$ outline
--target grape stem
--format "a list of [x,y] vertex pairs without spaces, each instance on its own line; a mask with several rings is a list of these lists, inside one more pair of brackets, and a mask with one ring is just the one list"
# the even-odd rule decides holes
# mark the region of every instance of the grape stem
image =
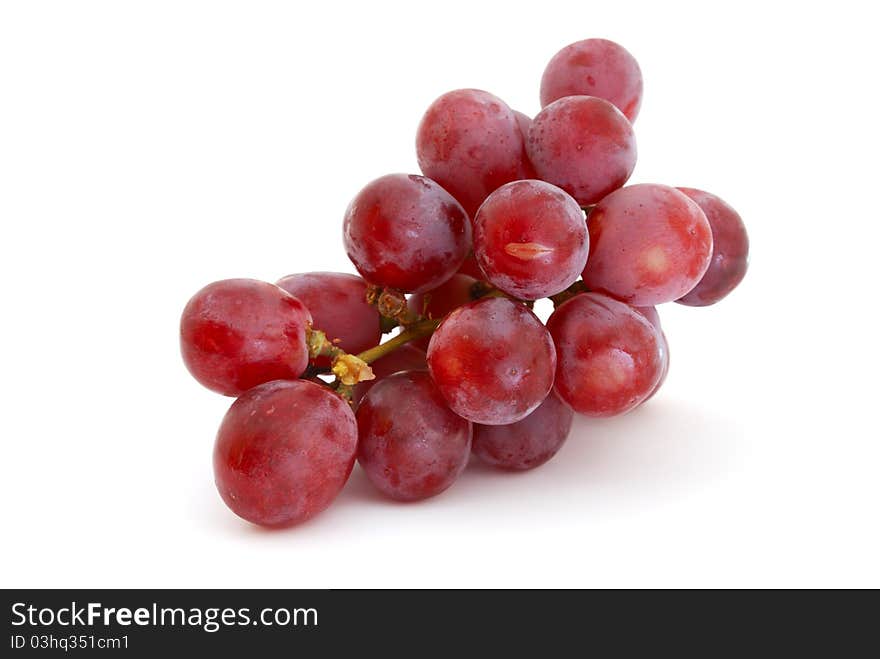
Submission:
[[[398,325],[403,330],[392,338],[356,355],[349,354],[329,340],[324,332],[311,327],[307,332],[307,343],[311,360],[319,356],[329,356],[331,364],[329,371],[337,378],[331,386],[350,402],[355,384],[376,378],[369,364],[389,354],[401,346],[412,341],[432,334],[440,324],[442,319],[426,318],[408,308],[405,295],[396,289],[383,289],[371,286],[367,293],[367,301],[376,306],[380,313],[383,333],[389,332]],[[529,303],[511,297],[486,282],[479,281],[473,285],[470,296],[474,299],[489,297],[507,297],[519,302]],[[563,291],[549,298],[557,306],[578,294],[588,290],[583,281],[579,280]],[[310,375],[316,376],[318,372],[327,372],[323,369],[310,370]]]
[[[312,328],[307,329],[307,343],[311,360],[319,356],[329,356],[331,363],[330,372],[336,377],[331,387],[340,395],[350,402],[353,394],[354,384],[376,378],[369,364],[390,353],[402,345],[419,338],[432,334],[440,323],[440,319],[423,319],[407,327],[398,335],[357,355],[347,353],[328,339],[323,331]],[[306,372],[313,377],[324,370],[311,368]]]
[[385,334],[389,333],[399,326],[397,320],[383,316],[380,316],[380,325],[381,333]]
[[409,308],[405,293],[399,289],[378,287],[370,284],[367,289],[366,298],[367,303],[375,306],[381,317],[381,325],[383,333],[389,332],[396,326],[406,327],[423,320],[423,316]]
[[[427,319],[423,312],[419,313],[408,307],[404,293],[397,289],[383,289],[379,287],[370,285],[367,290],[366,299],[367,303],[375,306],[380,315],[380,326],[382,334],[390,333],[397,327],[408,328]],[[532,306],[532,302],[514,298],[484,281],[476,281],[471,288],[470,296],[473,301],[485,297],[507,297],[516,301]],[[424,300],[426,306],[430,298],[429,293]]]
[[307,331],[306,339],[310,359],[314,359],[319,356],[328,356],[331,364],[330,370],[337,379],[337,391],[342,386],[353,386],[359,382],[374,379],[374,374],[368,364],[354,355],[349,354],[329,340],[324,332],[311,327]]
[[442,319],[424,319],[410,325],[399,334],[385,342],[358,354],[356,358],[368,364],[371,363],[392,352],[400,346],[416,339],[430,335],[439,325]]

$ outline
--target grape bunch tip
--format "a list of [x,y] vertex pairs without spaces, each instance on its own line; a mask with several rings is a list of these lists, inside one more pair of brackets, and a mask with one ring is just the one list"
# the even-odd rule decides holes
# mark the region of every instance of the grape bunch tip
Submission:
[[[204,387],[236,399],[221,422],[213,453],[215,481],[223,502],[242,519],[266,527],[287,527],[309,519],[332,504],[358,462],[371,483],[383,494],[398,501],[417,501],[438,495],[454,484],[473,454],[488,466],[511,471],[534,469],[554,457],[570,434],[574,416],[607,417],[628,413],[654,396],[669,373],[669,348],[656,307],[668,302],[705,307],[724,299],[745,278],[749,241],[741,216],[719,196],[701,190],[648,183],[626,185],[637,162],[634,123],[641,107],[644,81],[637,61],[624,47],[605,39],[587,39],[562,48],[549,62],[540,81],[541,112],[530,118],[487,91],[463,88],[441,95],[426,110],[416,132],[416,153],[421,174],[392,173],[371,181],[354,197],[343,214],[343,247],[359,275],[331,272],[292,273],[273,284],[246,278],[217,281],[198,291],[185,306],[180,323],[181,355],[189,371]],[[534,300],[550,298],[555,308],[545,324],[531,310]]]

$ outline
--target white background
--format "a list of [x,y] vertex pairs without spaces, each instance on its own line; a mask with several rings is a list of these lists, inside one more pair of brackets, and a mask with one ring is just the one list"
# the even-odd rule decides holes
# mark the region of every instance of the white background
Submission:
[[[713,586],[880,586],[877,310],[878,277],[877,36],[866,3],[658,3],[588,2],[300,3],[153,1],[149,2],[5,2],[0,5],[0,199],[2,291],[2,441],[0,585],[8,587]],[[370,179],[391,171],[417,172],[413,135],[422,112],[437,95],[457,87],[484,87],[530,115],[537,111],[541,70],[559,47],[593,35],[619,40],[639,59],[647,83],[636,130],[641,158],[631,182],[662,182],[714,190],[741,211],[751,234],[752,267],[742,287],[715,308],[695,309],[666,304],[660,311],[671,346],[672,370],[665,388],[648,406],[622,418],[579,422],[559,457],[534,473],[508,476],[473,467],[446,494],[422,504],[400,505],[381,500],[358,469],[333,508],[300,528],[268,533],[240,521],[224,507],[214,489],[210,460],[214,432],[230,400],[206,391],[188,376],[178,355],[177,322],[188,296],[210,281],[238,275],[272,280],[294,271],[352,270],[342,250],[340,224],[347,201]]]

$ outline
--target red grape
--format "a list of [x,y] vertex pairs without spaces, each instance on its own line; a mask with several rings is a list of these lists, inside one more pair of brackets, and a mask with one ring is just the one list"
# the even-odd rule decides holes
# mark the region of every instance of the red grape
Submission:
[[663,357],[662,361],[663,365],[660,377],[658,381],[649,394],[645,399],[643,403],[653,398],[665,382],[669,373],[670,361],[669,349],[668,344],[668,340],[664,332],[660,331],[660,347]]
[[373,386],[381,380],[397,372],[415,370],[427,370],[426,353],[412,344],[404,344],[386,355],[369,364],[376,379],[359,382],[355,387],[352,398],[355,403],[359,402]]
[[327,387],[303,380],[269,382],[253,388],[235,401],[225,416],[219,430],[214,449],[214,465],[215,481],[220,495],[233,512],[252,523],[272,527],[289,525],[304,521],[326,508],[338,494],[350,475],[357,450],[357,427],[354,415],[347,403]]
[[543,107],[563,97],[581,95],[599,97],[612,103],[625,115],[630,122],[634,121],[640,108],[643,89],[642,73],[636,60],[629,52],[617,43],[603,39],[587,39],[569,45],[562,49],[548,63],[541,80],[540,100]]
[[[711,305],[727,296],[747,274],[749,240],[740,216],[720,198],[701,190],[646,184],[624,187],[636,166],[637,146],[632,123],[640,112],[644,80],[637,60],[619,44],[603,39],[586,39],[560,49],[545,67],[540,88],[541,111],[532,119],[486,91],[462,88],[437,97],[420,120],[416,137],[416,158],[424,175],[390,174],[369,182],[349,203],[343,221],[343,246],[360,276],[325,271],[287,275],[274,285],[250,279],[231,279],[207,285],[186,304],[179,327],[184,364],[201,384],[222,394],[239,396],[223,418],[213,450],[215,482],[222,499],[239,517],[262,526],[281,527],[303,522],[326,508],[343,488],[357,459],[371,482],[388,497],[403,501],[421,500],[444,492],[464,470],[471,453],[490,466],[513,471],[531,470],[551,459],[569,437],[575,412],[601,418],[625,413],[651,399],[663,384],[669,371],[669,346],[654,305],[673,301],[692,306]],[[542,314],[544,297],[556,307],[544,326],[531,307]],[[377,346],[390,329],[404,333]]]
[[539,177],[562,188],[571,195],[583,206],[594,204],[611,192],[623,186],[635,167],[637,155],[635,138],[631,124],[617,108],[605,100],[588,96],[570,96],[558,100],[545,107],[534,119],[527,142],[528,156]]
[[469,457],[472,434],[471,423],[450,411],[427,372],[409,371],[397,373],[377,383],[361,401],[357,414],[359,436],[358,461],[370,480],[381,492],[394,499],[408,501],[424,499],[441,493],[451,485],[465,468]]
[[564,401],[577,412],[590,416],[613,416],[630,410],[648,397],[660,379],[663,366],[659,332],[646,317],[628,305],[598,293],[584,293],[571,298],[558,307],[548,320],[547,326],[553,338],[557,352],[556,389]]
[[527,115],[519,111],[513,110],[523,141],[522,168],[520,179],[534,179],[538,178],[537,174],[528,157],[526,143],[533,120]]
[[[472,296],[473,287],[477,280],[467,275],[457,274],[439,287],[425,293],[416,293],[409,297],[408,306],[413,312],[426,315],[428,318],[441,319],[453,310],[474,300]],[[427,337],[412,342],[426,350],[431,337]]]
[[644,306],[640,307],[634,307],[637,311],[647,318],[652,325],[659,331],[661,330],[661,324],[659,314],[654,306]]
[[669,370],[670,360],[668,342],[667,338],[661,327],[659,314],[653,306],[647,307],[633,307],[639,312],[647,318],[659,333],[659,345],[662,356],[662,369],[660,378],[652,390],[643,403],[651,399],[661,387],[666,380]]
[[513,111],[516,121],[524,140],[528,137],[528,133],[532,123],[532,119],[526,114],[516,110]]
[[491,194],[479,209],[474,224],[474,246],[477,262],[489,281],[502,291],[521,299],[534,300],[558,293],[578,279],[586,263],[589,249],[589,240],[583,213],[577,202],[561,189],[544,181],[524,180],[506,184]]
[[574,412],[552,391],[536,410],[523,419],[512,424],[489,426],[475,424],[472,451],[476,455],[486,464],[503,469],[516,470],[527,470],[537,467],[551,459],[557,452],[568,437],[572,425]]
[[344,222],[344,244],[349,257],[366,281],[379,286],[399,289],[409,292],[429,290],[438,286],[454,274],[462,264],[471,247],[471,227],[467,215],[458,202],[434,181],[418,175],[391,174],[372,181],[353,199],[346,212]]
[[[299,299],[309,310],[315,328],[324,332],[328,338],[348,353],[358,354],[379,343],[381,336],[380,317],[376,308],[366,302],[366,282],[358,276],[344,273],[326,272],[312,272],[288,275],[277,282],[278,286]],[[314,360],[319,367],[329,365],[330,361],[325,355]]]
[[465,260],[463,264],[458,270],[458,274],[466,275],[479,280],[484,280],[485,276],[479,268],[474,255],[471,252]]
[[509,424],[524,418],[544,400],[553,385],[556,356],[550,335],[537,317],[525,306],[506,298],[484,298],[463,306],[449,314],[435,332],[430,341],[427,357],[430,372],[441,393],[453,411],[469,420],[486,425]]
[[676,302],[690,306],[706,306],[716,303],[728,295],[744,279],[748,266],[749,242],[745,227],[740,216],[731,206],[715,195],[699,190],[687,188],[678,189],[699,205],[707,217],[713,237],[713,249],[710,265],[702,278],[691,291]]
[[186,305],[181,318],[180,329],[181,350],[184,362],[195,379],[208,388],[226,395],[238,395],[259,384],[278,379],[296,379],[308,366],[308,348],[306,342],[306,332],[312,321],[310,313],[302,302],[273,284],[250,279],[230,279],[212,283],[197,292]]
[[636,306],[647,306],[676,300],[692,290],[708,268],[712,251],[712,235],[708,220],[698,205],[676,189],[664,185],[638,184],[616,191],[601,201],[591,212],[587,222],[590,235],[590,254],[582,277],[588,288],[603,292]]
[[408,307],[414,312],[425,315],[430,318],[440,319],[456,308],[474,300],[472,293],[474,285],[478,280],[467,275],[457,274],[436,289],[422,293],[415,293],[408,299]]
[[487,92],[473,89],[463,89],[446,93],[433,102],[424,115],[418,128],[416,144],[419,167],[425,175],[435,180],[460,201],[471,218],[485,198],[500,185],[528,175],[523,136],[519,128],[515,114],[502,100]]

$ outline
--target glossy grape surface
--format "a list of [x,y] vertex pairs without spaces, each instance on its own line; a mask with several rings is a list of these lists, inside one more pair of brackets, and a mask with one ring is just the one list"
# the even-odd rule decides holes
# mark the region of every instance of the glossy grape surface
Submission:
[[513,110],[516,121],[519,128],[524,139],[526,139],[530,128],[532,123],[532,118],[527,115],[526,114],[516,110]]
[[354,415],[347,403],[328,388],[308,381],[271,381],[253,388],[233,403],[223,420],[216,439],[213,462],[216,485],[223,500],[237,515],[256,524],[273,527],[285,526],[305,521],[327,507],[342,489],[352,470],[357,448],[357,427]]
[[668,340],[662,329],[659,315],[655,307],[650,306],[648,307],[634,307],[636,310],[647,318],[659,333],[659,345],[662,356],[662,369],[660,378],[652,390],[643,403],[653,398],[664,383],[668,375],[670,362]]
[[472,451],[482,462],[498,468],[521,471],[535,468],[550,460],[558,451],[566,440],[571,430],[574,412],[552,391],[536,410],[520,421],[506,425],[487,426],[475,424]]
[[184,363],[196,380],[211,390],[230,396],[238,395],[259,384],[278,379],[294,379],[300,376],[308,364],[308,349],[306,343],[306,331],[312,320],[309,311],[302,302],[273,284],[250,279],[230,279],[212,283],[197,292],[188,302],[182,314],[180,325],[180,344]]
[[[479,281],[472,277],[461,274],[457,274],[439,287],[425,293],[417,293],[411,296],[408,301],[408,308],[414,312],[433,319],[441,319],[453,310],[474,300],[472,296],[473,286]],[[430,340],[430,336],[414,341],[412,345],[415,345],[426,351]]]
[[355,386],[352,399],[357,404],[373,386],[383,379],[395,373],[402,371],[420,370],[427,371],[426,353],[411,343],[401,346],[370,364],[375,379],[360,382]]
[[460,201],[472,219],[478,207],[491,192],[505,183],[525,177],[529,174],[522,133],[513,110],[500,99],[484,90],[462,89],[446,93],[434,101],[424,115],[418,128],[416,143],[418,163],[423,173],[436,181]]
[[438,286],[454,274],[461,266],[471,247],[471,226],[467,215],[459,203],[433,180],[417,175],[391,174],[372,181],[351,202],[346,212],[343,229],[345,250],[360,274],[370,283],[409,292],[429,290]]
[[694,288],[677,302],[690,306],[706,306],[716,303],[728,295],[744,278],[748,268],[749,242],[745,226],[740,216],[731,206],[715,195],[699,190],[687,188],[678,189],[699,205],[707,217],[713,237],[713,249],[710,264],[706,272]]
[[[328,339],[349,353],[357,354],[379,343],[381,336],[380,317],[375,307],[366,302],[366,282],[360,277],[351,274],[330,272],[313,272],[288,275],[277,282],[278,286],[300,300],[308,309],[312,317],[313,327],[324,332]],[[329,359],[324,355],[314,360],[317,365],[324,366],[329,365]]]
[[519,111],[513,110],[514,114],[523,139],[523,153],[521,157],[522,165],[520,179],[534,179],[538,178],[537,174],[529,159],[526,144],[531,126],[533,121],[531,117]]
[[553,385],[556,355],[550,335],[537,317],[524,305],[505,298],[485,298],[461,307],[449,314],[432,336],[427,355],[430,372],[441,393],[454,412],[474,422],[489,425],[509,424],[524,418],[544,400]]
[[589,250],[589,238],[582,210],[576,201],[560,188],[539,180],[524,180],[506,184],[491,194],[479,209],[474,224],[474,251],[480,268],[490,282],[503,291],[519,299],[533,300],[553,295],[563,290],[579,278],[586,263]]
[[583,275],[584,281],[591,290],[601,291],[636,306],[648,306],[677,300],[694,288],[708,268],[712,252],[712,235],[708,220],[698,205],[676,189],[664,185],[640,184],[627,187],[613,193],[601,201],[591,212],[587,222],[590,235],[590,254]]
[[556,391],[577,412],[590,416],[605,417],[624,413],[632,409],[648,397],[661,377],[663,362],[659,332],[646,317],[628,305],[598,293],[586,293],[575,296],[558,307],[548,320],[547,326],[553,338],[557,352]]
[[642,72],[636,60],[625,48],[614,42],[603,39],[587,39],[569,45],[562,49],[548,63],[541,80],[540,100],[543,107],[563,97],[581,95],[598,97],[613,103],[632,123],[638,114],[642,100],[643,86]]
[[427,372],[409,371],[394,374],[377,383],[361,401],[357,413],[359,436],[358,461],[372,483],[387,496],[401,501],[414,501],[437,495],[447,489],[465,468],[469,457],[472,434],[471,423],[450,411]]
[[485,276],[479,268],[474,255],[470,253],[458,271],[459,274],[468,276],[478,280],[485,280]]
[[539,178],[560,187],[570,194],[582,206],[593,204],[625,184],[635,167],[637,156],[636,142],[631,124],[617,108],[605,100],[588,96],[570,96],[557,100],[546,107],[534,118],[527,142],[527,152]]
[[644,306],[640,307],[634,307],[637,311],[647,318],[649,321],[658,331],[661,330],[661,323],[659,314],[654,306]]

